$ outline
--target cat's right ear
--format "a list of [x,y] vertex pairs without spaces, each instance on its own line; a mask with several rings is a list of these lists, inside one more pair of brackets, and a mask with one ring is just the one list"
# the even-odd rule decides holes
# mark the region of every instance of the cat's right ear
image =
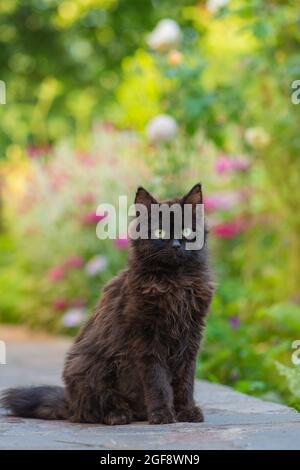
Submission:
[[135,198],[135,204],[141,204],[146,206],[148,208],[146,209],[151,209],[151,204],[157,204],[157,202],[155,198],[145,189],[143,187],[139,187],[137,190]]

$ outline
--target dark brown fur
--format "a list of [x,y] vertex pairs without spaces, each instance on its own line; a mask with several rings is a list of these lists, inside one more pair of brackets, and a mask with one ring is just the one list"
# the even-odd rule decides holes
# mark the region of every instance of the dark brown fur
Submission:
[[[7,390],[1,402],[15,414],[46,419],[68,419],[74,422],[125,424],[135,420],[148,420],[152,424],[171,423],[175,421],[199,422],[203,420],[201,409],[194,404],[193,389],[196,358],[204,328],[204,319],[208,311],[213,291],[208,266],[207,244],[197,252],[177,252],[168,244],[162,247],[155,247],[150,240],[137,240],[131,242],[130,254],[127,268],[107,284],[95,312],[79,333],[67,356],[63,376],[65,388],[51,387],[41,387]],[[176,201],[195,204],[202,202],[201,186],[197,184],[184,199]],[[147,205],[156,202],[143,188],[139,188],[135,201]]]

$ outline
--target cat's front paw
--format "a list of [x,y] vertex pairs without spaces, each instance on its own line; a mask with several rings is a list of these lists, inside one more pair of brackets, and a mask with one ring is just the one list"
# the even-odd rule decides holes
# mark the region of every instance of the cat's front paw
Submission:
[[172,423],[176,422],[174,413],[170,410],[166,408],[156,410],[149,413],[148,420],[149,420],[149,424],[165,424]]
[[104,424],[111,425],[123,425],[128,424],[131,422],[132,418],[131,414],[129,411],[125,410],[117,410],[109,412],[104,418],[103,421]]
[[197,406],[193,406],[193,407],[183,409],[177,412],[176,416],[176,420],[180,422],[202,422],[204,421],[204,417],[201,409]]

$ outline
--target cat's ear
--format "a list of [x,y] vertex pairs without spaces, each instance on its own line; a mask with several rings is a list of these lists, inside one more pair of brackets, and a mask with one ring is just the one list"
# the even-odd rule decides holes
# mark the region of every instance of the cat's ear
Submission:
[[137,190],[135,198],[135,204],[141,204],[145,205],[148,209],[151,208],[151,204],[156,204],[158,203],[154,197],[145,189],[143,187],[139,187]]
[[193,186],[191,190],[184,196],[182,200],[183,204],[191,204],[194,206],[197,204],[202,204],[203,202],[202,188],[200,183],[197,183],[197,184]]

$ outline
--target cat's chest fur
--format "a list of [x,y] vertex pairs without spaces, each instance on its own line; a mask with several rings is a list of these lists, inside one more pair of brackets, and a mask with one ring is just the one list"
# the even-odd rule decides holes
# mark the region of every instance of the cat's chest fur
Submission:
[[140,308],[143,309],[143,324],[146,329],[162,339],[166,338],[180,339],[186,335],[194,334],[203,324],[203,319],[207,310],[205,301],[207,294],[201,286],[201,279],[189,278],[181,279],[172,278],[170,279],[152,279],[142,285],[139,294],[139,298],[141,299]]

